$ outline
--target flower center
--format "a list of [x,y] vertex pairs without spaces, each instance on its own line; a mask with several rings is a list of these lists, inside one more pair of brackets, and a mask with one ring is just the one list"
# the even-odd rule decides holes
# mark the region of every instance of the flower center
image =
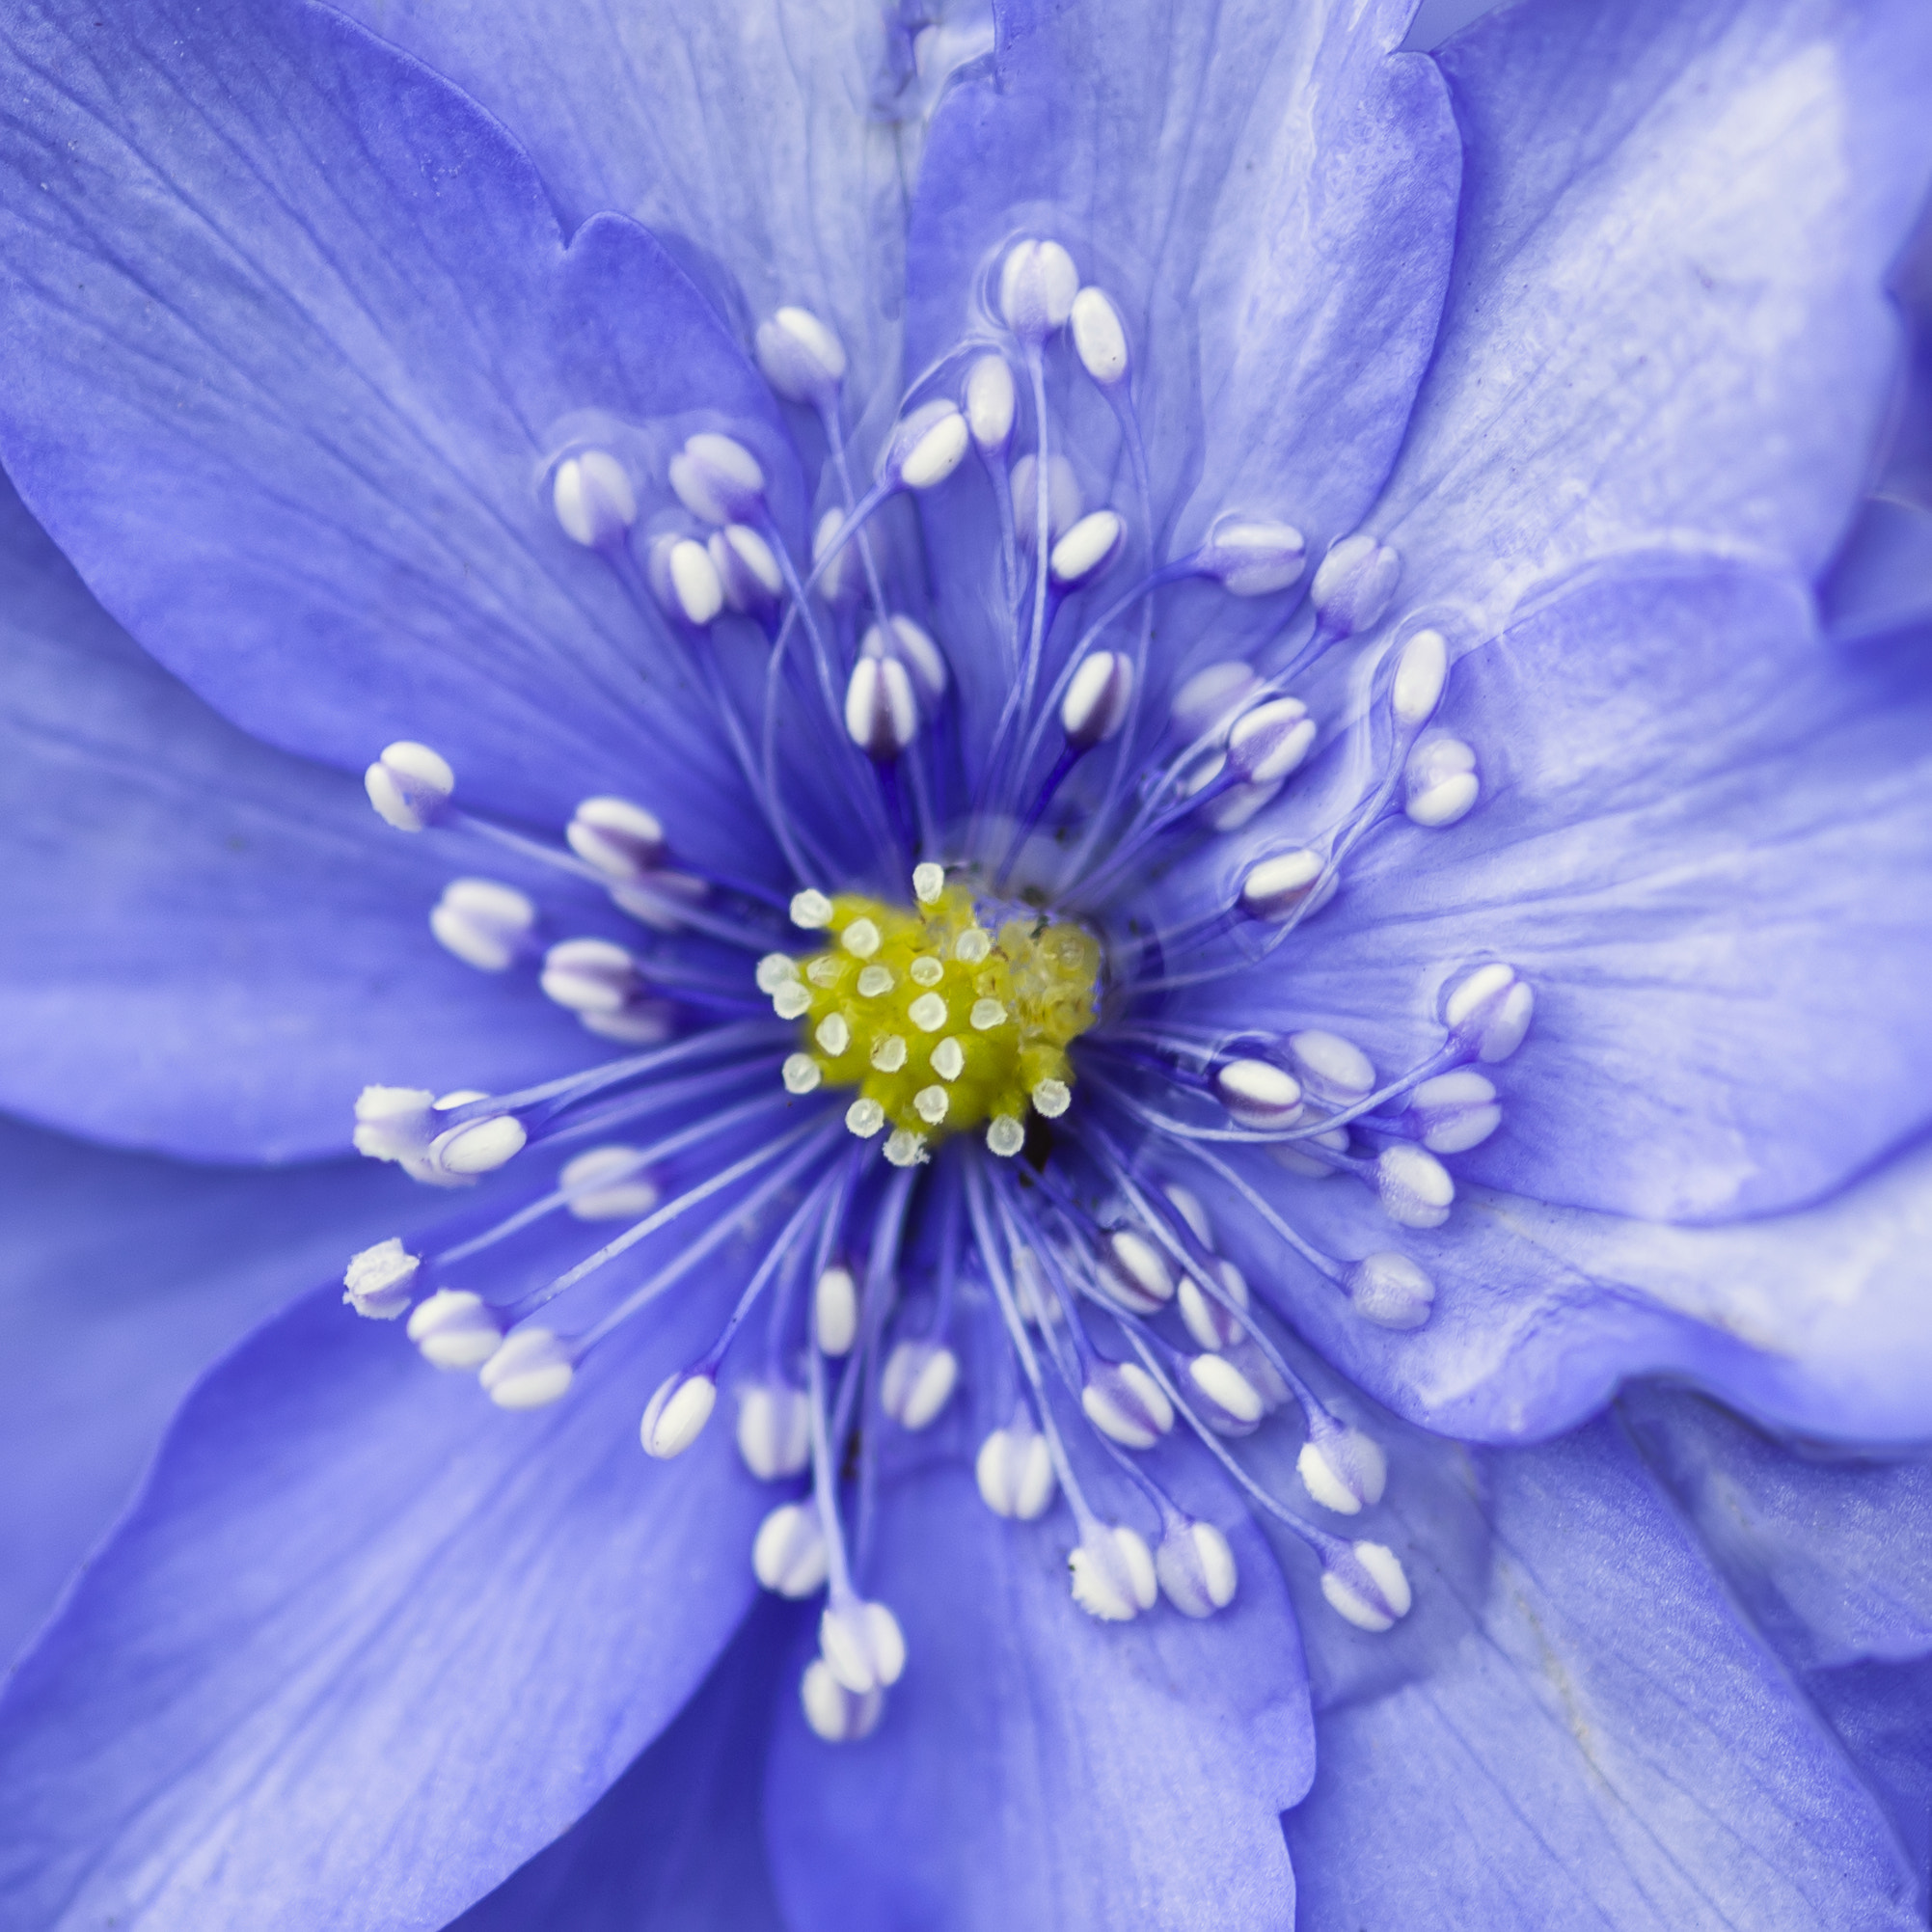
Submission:
[[986,1124],[990,1150],[1010,1157],[1024,1144],[1027,1107],[1049,1119],[1067,1110],[1074,1075],[1066,1048],[1095,1023],[1102,961],[1100,942],[1083,927],[1025,905],[982,894],[971,882],[926,863],[913,872],[914,907],[896,906],[863,895],[801,892],[791,904],[794,923],[828,934],[829,945],[802,959],[773,953],[760,963],[759,981],[780,1018],[801,1022],[802,1050],[788,1057],[781,1072],[788,1090],[803,1095],[825,1084],[859,1089],[845,1117],[852,1131],[865,1139],[891,1126],[885,1156],[895,1166],[918,1165],[938,1139]]

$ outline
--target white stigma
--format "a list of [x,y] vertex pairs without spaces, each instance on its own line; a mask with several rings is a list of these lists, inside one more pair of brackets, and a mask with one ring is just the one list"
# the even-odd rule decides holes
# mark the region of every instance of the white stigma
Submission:
[[412,741],[398,741],[386,747],[377,761],[366,769],[365,787],[374,810],[393,828],[415,833],[439,821],[453,791],[453,773],[449,763],[430,748]]
[[638,509],[634,488],[622,464],[608,451],[592,449],[568,457],[557,467],[552,485],[553,509],[563,531],[573,542],[591,549],[617,542],[636,521]]

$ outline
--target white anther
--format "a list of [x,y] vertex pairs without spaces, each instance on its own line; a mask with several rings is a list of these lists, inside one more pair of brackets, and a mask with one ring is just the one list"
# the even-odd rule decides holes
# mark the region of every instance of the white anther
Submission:
[[1244,597],[1262,596],[1285,589],[1298,581],[1305,567],[1305,541],[1300,531],[1286,523],[1263,520],[1231,519],[1216,523],[1194,561],[1202,574],[1218,581],[1229,593]]
[[928,954],[915,957],[909,967],[909,975],[914,983],[922,987],[933,987],[939,985],[944,976],[944,966],[940,960]]
[[1166,1394],[1142,1366],[1132,1362],[1116,1364],[1097,1361],[1087,1375],[1080,1397],[1083,1412],[1098,1429],[1126,1448],[1147,1449],[1173,1428],[1174,1410]]
[[826,1268],[818,1277],[813,1293],[813,1333],[819,1351],[830,1357],[842,1357],[850,1351],[857,1334],[858,1311],[857,1283],[850,1269],[838,1264]]
[[1240,887],[1239,904],[1242,911],[1264,923],[1280,923],[1288,919],[1308,898],[1323,875],[1324,862],[1320,855],[1303,847],[1263,860],[1249,869]]
[[628,1005],[643,989],[637,963],[623,947],[599,939],[577,939],[559,942],[547,951],[540,978],[542,992],[557,1003],[576,1013],[613,1013]]
[[1001,263],[998,285],[998,309],[1009,329],[1025,340],[1040,341],[1065,324],[1072,312],[1079,286],[1078,272],[1068,251],[1055,241],[1028,239],[1015,244]]
[[974,443],[989,454],[1001,450],[1010,439],[1016,412],[1016,390],[1010,367],[1003,356],[991,353],[980,356],[971,367],[966,386],[966,415]]
[[819,1048],[830,1056],[835,1058],[843,1054],[851,1045],[851,1027],[842,1014],[832,1013],[821,1020],[814,1031],[814,1039]]
[[895,1617],[884,1603],[852,1598],[828,1605],[820,1619],[819,1639],[822,1657],[839,1684],[857,1697],[892,1684],[902,1674],[906,1660],[905,1639]]
[[944,1086],[934,1084],[918,1090],[913,1099],[913,1105],[920,1118],[931,1126],[939,1126],[946,1117],[950,1103],[949,1096]]
[[1344,1280],[1355,1312],[1378,1326],[1406,1331],[1423,1325],[1429,1318],[1435,1292],[1432,1280],[1412,1259],[1397,1251],[1378,1251],[1350,1265]]
[[1124,326],[1116,307],[1102,290],[1090,285],[1078,290],[1069,313],[1075,353],[1090,377],[1100,386],[1111,388],[1126,379],[1129,359]]
[[[1083,501],[1076,476],[1070,461],[1061,454],[1049,455],[1047,471],[1048,545],[1052,546],[1082,515]],[[1015,513],[1017,538],[1030,556],[1037,540],[1037,462],[1031,453],[1018,458],[1010,474],[1010,491]]]
[[1179,1212],[1197,1241],[1204,1246],[1211,1246],[1212,1238],[1211,1224],[1202,1203],[1193,1191],[1178,1182],[1162,1183],[1161,1192]]
[[782,306],[757,327],[754,340],[758,365],[775,391],[785,399],[796,403],[825,403],[835,395],[849,367],[846,354],[835,333],[814,313],[798,306]]
[[354,1147],[367,1157],[396,1162],[420,1181],[437,1178],[427,1162],[428,1144],[438,1129],[433,1096],[428,1090],[383,1086],[365,1086],[355,1102]]
[[1237,1425],[1251,1426],[1260,1422],[1267,1408],[1263,1397],[1238,1368],[1217,1352],[1209,1352],[1189,1358],[1185,1371],[1198,1391]]
[[[1177,1289],[1177,1305],[1186,1328],[1202,1348],[1225,1351],[1246,1331],[1232,1310],[1192,1276],[1184,1276]],[[1223,1292],[1236,1309],[1245,1310],[1249,1304],[1248,1287],[1240,1270],[1231,1260],[1218,1259],[1214,1266]]]
[[520,957],[536,921],[536,908],[526,894],[493,881],[464,877],[449,883],[428,917],[433,935],[444,947],[461,961],[478,970],[495,972],[506,969]]
[[896,1034],[883,1036],[875,1043],[870,1054],[870,1063],[876,1070],[889,1074],[898,1072],[905,1066],[908,1056],[908,1046],[903,1036]]
[[746,524],[732,524],[709,537],[707,552],[724,599],[736,612],[762,617],[777,608],[784,586],[783,575],[773,550],[760,533]]
[[901,422],[888,443],[882,471],[909,490],[921,491],[932,488],[950,476],[963,459],[971,441],[966,419],[952,402],[943,400],[925,404]]
[[809,1011],[812,996],[808,988],[801,982],[794,980],[780,986],[773,995],[774,1011],[779,1019],[789,1020],[801,1018]]
[[1216,1093],[1232,1118],[1243,1127],[1259,1131],[1272,1131],[1291,1126],[1304,1110],[1301,1084],[1288,1072],[1266,1061],[1244,1057],[1223,1063],[1213,1075]]
[[1526,1034],[1534,1012],[1534,993],[1529,985],[1518,978],[1513,968],[1499,962],[1479,967],[1456,984],[1443,1005],[1443,1019],[1450,1031],[1485,1063],[1498,1063],[1515,1052]]
[[1154,1559],[1144,1539],[1131,1528],[1096,1523],[1088,1530],[1080,1545],[1068,1555],[1072,1592],[1077,1605],[1099,1620],[1127,1621],[1154,1605],[1158,1592]]
[[755,980],[759,991],[769,996],[776,993],[780,987],[796,981],[799,976],[798,963],[793,957],[782,953],[772,953],[761,958],[756,967]]
[[1097,1257],[1101,1283],[1112,1298],[1134,1314],[1149,1314],[1164,1306],[1174,1293],[1174,1280],[1164,1258],[1150,1241],[1130,1229],[1114,1229],[1103,1238]]
[[468,1177],[494,1171],[518,1154],[527,1143],[527,1130],[515,1115],[503,1114],[465,1122],[437,1136],[430,1144],[428,1159],[448,1174]]
[[946,1024],[949,1018],[949,1009],[943,996],[936,992],[927,992],[912,1002],[908,1009],[908,1017],[914,1025],[927,1034],[937,1032]]
[[856,1697],[841,1686],[823,1660],[814,1659],[807,1667],[801,1681],[801,1701],[807,1723],[820,1740],[834,1744],[861,1740],[875,1728],[884,1710],[884,1694],[876,1690],[862,1697]]
[[1322,629],[1335,638],[1345,638],[1371,630],[1384,613],[1401,573],[1399,554],[1365,533],[1355,533],[1331,546],[1316,573],[1309,592]]
[[1405,813],[1412,823],[1429,830],[1456,824],[1476,804],[1480,787],[1474,751],[1465,742],[1452,737],[1429,737],[1417,745],[1408,755],[1403,776]]
[[939,1042],[929,1054],[929,1063],[936,1074],[943,1080],[956,1081],[964,1071],[966,1063],[964,1048],[958,1040],[950,1037]]
[[748,521],[761,507],[765,481],[761,467],[749,450],[734,439],[713,432],[701,432],[691,437],[668,466],[668,479],[680,502],[694,515],[719,525]]
[[1440,631],[1426,628],[1415,633],[1403,643],[1391,689],[1391,707],[1397,726],[1412,730],[1431,718],[1440,700],[1448,673],[1447,642]]
[[845,1117],[845,1124],[849,1131],[860,1139],[868,1139],[880,1132],[884,1125],[884,1113],[881,1103],[869,1098],[862,1098],[849,1104]]
[[988,1031],[1004,1023],[1007,1018],[1007,1010],[1001,1001],[988,997],[975,1001],[970,1013],[970,1024],[975,1030]]
[[430,1365],[445,1371],[476,1371],[495,1353],[502,1341],[501,1318],[474,1293],[445,1289],[432,1293],[412,1312],[407,1328],[408,1336]]
[[889,968],[874,964],[863,968],[857,977],[857,990],[861,997],[876,998],[883,996],[892,990],[894,983],[893,976]]
[[581,1013],[576,1017],[585,1029],[603,1038],[635,1045],[652,1045],[667,1039],[673,1029],[674,1010],[665,1001],[641,1000],[619,1011],[611,1013]]
[[1163,1536],[1154,1557],[1161,1589],[1175,1608],[1190,1618],[1203,1619],[1229,1605],[1238,1591],[1238,1574],[1233,1552],[1223,1533],[1211,1523],[1184,1520],[1174,1523]]
[[898,1168],[910,1168],[927,1163],[929,1156],[927,1135],[902,1128],[895,1129],[888,1137],[883,1150],[888,1163]]
[[1223,661],[1209,665],[1188,678],[1174,695],[1169,713],[1180,737],[1190,741],[1226,724],[1237,715],[1261,681],[1248,665],[1236,661]]
[[944,889],[945,876],[943,866],[928,861],[914,866],[912,878],[912,888],[916,901],[922,905],[933,905],[940,899]]
[[1071,1090],[1067,1082],[1048,1077],[1035,1084],[1030,1096],[1033,1106],[1044,1117],[1049,1119],[1057,1118],[1066,1113],[1071,1104]]
[[911,677],[916,698],[926,713],[936,709],[947,691],[950,676],[944,656],[933,636],[905,614],[892,614],[884,627],[874,625],[868,629],[861,647],[866,657],[894,659],[903,666]]
[[1448,1171],[1432,1154],[1411,1143],[1397,1143],[1386,1148],[1375,1159],[1375,1184],[1384,1212],[1401,1226],[1422,1229],[1437,1227],[1447,1219],[1455,1195],[1455,1184]]
[[1318,1029],[1309,1029],[1290,1035],[1286,1043],[1308,1093],[1337,1109],[1349,1106],[1368,1096],[1375,1087],[1375,1075],[1373,1063],[1361,1048],[1340,1035]]
[[600,547],[618,541],[637,520],[637,502],[633,485],[622,464],[608,451],[592,449],[564,459],[556,469],[552,489],[553,507],[560,526],[569,539],[585,547]]
[[1064,1320],[1064,1310],[1038,1256],[1031,1248],[1014,1249],[1011,1259],[1016,1298],[1023,1320],[1036,1327],[1051,1327]]
[[453,790],[453,773],[449,763],[429,748],[411,741],[398,741],[388,746],[365,773],[366,791],[374,809],[394,829],[415,832],[440,821]]
[[1214,798],[1204,803],[1200,809],[1200,817],[1213,830],[1223,832],[1234,830],[1244,825],[1276,797],[1282,788],[1282,780],[1276,779],[1264,783],[1236,783]]
[[739,1388],[736,1443],[748,1469],[760,1480],[772,1481],[795,1475],[807,1465],[810,1448],[810,1409],[805,1392],[782,1381],[757,1381]]
[[652,1397],[642,1416],[639,1431],[641,1444],[647,1455],[664,1460],[680,1455],[694,1444],[708,1423],[717,1401],[717,1384],[712,1374],[679,1371],[667,1377]]
[[668,614],[700,629],[713,621],[722,611],[726,594],[713,555],[707,545],[688,536],[664,536],[653,542],[648,551],[647,576],[657,600]]
[[592,1148],[567,1161],[558,1174],[558,1187],[565,1193],[568,1211],[577,1219],[590,1221],[639,1218],[650,1211],[659,1199],[659,1188],[643,1168],[638,1148],[612,1144]]
[[394,1320],[409,1307],[413,1286],[421,1266],[420,1258],[406,1251],[399,1238],[392,1238],[353,1255],[343,1274],[344,1301],[362,1316],[376,1320]]
[[887,1357],[880,1384],[881,1401],[885,1412],[909,1431],[922,1430],[941,1414],[958,1381],[959,1360],[949,1347],[929,1342],[909,1340],[900,1342]]
[[1374,1634],[1387,1630],[1409,1610],[1413,1598],[1402,1565],[1392,1550],[1379,1543],[1359,1540],[1334,1566],[1323,1569],[1320,1582],[1323,1594],[1332,1608],[1353,1625]]
[[1061,722],[1070,746],[1083,751],[1114,738],[1126,721],[1133,690],[1133,667],[1124,652],[1097,651],[1087,654],[1075,670],[1061,706]]
[[834,915],[833,903],[825,893],[808,887],[795,894],[790,902],[789,915],[793,924],[806,930],[819,930],[829,926]]
[[1312,1500],[1337,1513],[1351,1515],[1380,1501],[1386,1485],[1386,1456],[1377,1442],[1362,1431],[1350,1428],[1329,1429],[1305,1441],[1297,1456],[1296,1469]]
[[613,881],[609,888],[612,902],[631,917],[661,933],[677,933],[685,923],[681,907],[700,903],[709,893],[705,882],[694,875],[670,870],[657,870],[635,882]]
[[985,1438],[975,1458],[975,1478],[982,1499],[993,1512],[1007,1519],[1035,1520],[1048,1508],[1056,1491],[1056,1479],[1050,1452],[1045,1436],[1032,1427],[995,1429]]
[[830,1549],[815,1502],[809,1498],[778,1505],[765,1516],[755,1536],[752,1548],[752,1568],[762,1588],[788,1598],[803,1599],[811,1596],[825,1584],[829,1572]]
[[954,955],[963,964],[975,966],[984,962],[992,953],[992,937],[984,928],[973,926],[963,930],[954,941]]
[[1055,583],[1069,587],[1085,583],[1104,569],[1117,556],[1125,537],[1125,523],[1114,511],[1102,509],[1082,517],[1052,547],[1049,559],[1050,574]]
[[812,542],[816,587],[822,598],[835,609],[845,610],[857,603],[866,588],[862,555],[857,533],[845,542],[828,563],[828,556],[846,520],[843,512],[835,507],[829,509],[820,520]]
[[576,809],[564,835],[574,854],[607,877],[629,884],[642,881],[662,864],[668,848],[662,823],[648,809],[621,798],[603,796],[585,800]]
[[1018,1155],[1023,1147],[1025,1139],[1025,1129],[1019,1120],[1011,1116],[996,1116],[990,1122],[985,1138],[989,1151],[1000,1157],[1009,1158]]
[[1471,1069],[1458,1069],[1425,1081],[1411,1093],[1407,1112],[1420,1131],[1424,1146],[1437,1155],[1466,1152],[1487,1139],[1501,1123],[1502,1112],[1492,1081]]
[[543,1327],[520,1329],[507,1336],[481,1368],[479,1379],[482,1388],[497,1406],[519,1411],[544,1406],[563,1397],[574,1379],[574,1363],[568,1347],[555,1333]]
[[1245,713],[1234,723],[1227,740],[1228,767],[1235,776],[1254,786],[1277,785],[1302,764],[1316,736],[1316,724],[1299,699],[1280,697],[1265,702]]
[[811,1055],[802,1052],[787,1055],[781,1066],[781,1080],[788,1092],[800,1096],[815,1091],[822,1083],[823,1070]]
[[918,709],[913,685],[906,667],[895,658],[860,656],[854,666],[846,695],[844,717],[849,738],[877,763],[886,763],[898,757],[910,745],[918,727]]

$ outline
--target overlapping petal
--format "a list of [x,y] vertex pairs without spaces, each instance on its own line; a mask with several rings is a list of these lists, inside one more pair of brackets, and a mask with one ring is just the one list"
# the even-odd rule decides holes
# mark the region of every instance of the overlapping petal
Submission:
[[588,791],[620,791],[664,807],[687,849],[727,850],[743,868],[765,851],[684,660],[618,575],[564,538],[547,503],[543,463],[575,432],[609,436],[636,465],[647,511],[676,433],[723,418],[762,451],[781,515],[796,516],[796,485],[769,393],[703,297],[644,231],[618,216],[591,220],[566,247],[533,168],[497,124],[453,88],[323,8],[200,7],[151,0],[96,21],[49,5],[14,11],[5,28],[15,86],[0,148],[0,318],[13,373],[0,416],[0,449],[24,496],[117,619],[231,717],[268,740],[358,769],[389,738],[436,743],[476,800],[553,822]]
[[810,1734],[795,1707],[782,1713],[773,1748],[768,1811],[777,1892],[796,1932],[880,1932],[906,1925],[1197,1926],[1287,1928],[1294,1923],[1294,1888],[1276,1815],[1303,1792],[1313,1768],[1299,1647],[1279,1575],[1251,1527],[1230,1525],[1242,1581],[1234,1607],[1203,1624],[1163,1613],[1125,1625],[1098,1625],[1073,1608],[1066,1586],[1064,1515],[1030,1531],[993,1517],[957,1466],[911,1479],[884,1509],[873,1587],[902,1619],[912,1661],[879,1730],[860,1744],[830,1749]]
[[536,998],[531,974],[484,975],[458,965],[430,939],[426,913],[450,876],[499,865],[474,839],[409,838],[379,823],[356,781],[265,748],[228,723],[142,654],[101,611],[0,479],[0,839],[10,901],[0,939],[0,1099],[22,1113],[114,1143],[147,1146],[196,1158],[284,1159],[346,1150],[356,1094],[371,1078],[430,1087],[513,1089],[599,1056],[576,1024]]

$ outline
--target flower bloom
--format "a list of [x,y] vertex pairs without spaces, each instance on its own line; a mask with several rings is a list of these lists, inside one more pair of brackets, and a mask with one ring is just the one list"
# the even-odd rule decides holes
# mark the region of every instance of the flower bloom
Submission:
[[[1924,1468],[1905,1456],[1787,1456],[1759,1427],[1864,1448],[1924,1438],[1928,851],[1921,513],[1872,508],[1827,580],[1882,442],[1899,347],[1883,283],[1926,186],[1932,36],[1911,9],[1528,6],[1468,30],[1437,60],[1400,51],[1405,9],[1000,10],[991,36],[748,9],[697,19],[230,8],[155,5],[104,24],[30,5],[10,28],[0,456],[92,592],[210,712],[139,657],[17,508],[27,789],[59,944],[19,947],[24,1025],[6,1098],[47,1124],[205,1160],[360,1153],[194,1236],[209,1333],[248,1301],[256,1216],[340,1274],[227,1356],[186,1406],[147,1489],[8,1693],[0,1769],[31,1923],[524,1924],[625,1893],[726,1924],[1893,1923],[1922,1912],[1922,1753],[1897,1733],[1932,1647]],[[187,1175],[155,1185],[186,1224],[217,1198]]]

